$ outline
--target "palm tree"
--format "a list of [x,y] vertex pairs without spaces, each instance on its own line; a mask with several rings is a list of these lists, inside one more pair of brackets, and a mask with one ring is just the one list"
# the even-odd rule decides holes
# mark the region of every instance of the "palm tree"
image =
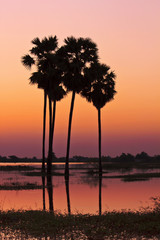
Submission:
[[85,75],[88,79],[88,81],[90,84],[81,91],[81,95],[87,99],[88,101],[93,103],[93,105],[97,108],[98,112],[98,125],[99,145],[99,171],[100,175],[102,173],[101,154],[101,108],[103,108],[107,102],[111,101],[116,93],[115,88],[115,76],[114,72],[110,71],[110,67],[106,66],[105,64],[101,64],[97,62],[97,63],[92,64],[90,68],[86,69]]
[[60,66],[63,71],[63,78],[62,80],[64,85],[68,91],[72,91],[72,95],[70,111],[69,118],[68,130],[67,147],[66,155],[65,174],[66,178],[70,177],[69,176],[69,156],[70,146],[71,128],[72,120],[74,105],[75,98],[75,94],[80,92],[86,85],[87,84],[86,80],[84,76],[85,68],[92,64],[93,63],[98,59],[97,52],[97,48],[95,43],[94,43],[89,39],[79,38],[77,39],[73,37],[68,37],[68,38],[64,40],[65,44],[65,45],[60,48],[58,52]]
[[[49,148],[47,166],[47,173],[50,174],[51,174],[52,163],[53,147],[53,141],[54,131],[55,121],[56,105],[57,101],[60,101],[67,93],[64,89],[62,83],[61,84],[62,75],[61,75],[62,73],[60,69],[55,65],[53,64],[51,68],[50,69],[48,77],[49,79],[49,88],[47,92],[49,97],[49,115],[50,120],[49,124],[50,128],[49,135]],[[52,107],[51,105],[53,101],[53,113],[52,111]]]
[[[30,50],[31,56],[28,54],[22,57],[22,61],[23,65],[30,69],[31,69],[32,65],[35,65],[37,68],[37,72],[33,73],[31,77],[30,78],[30,83],[34,84],[38,84],[38,88],[40,88],[44,90],[44,98],[43,123],[43,127],[42,154],[42,171],[45,172],[45,136],[46,116],[46,110],[47,100],[48,80],[46,80],[47,75],[46,73],[45,64],[48,63],[48,55],[50,55],[54,53],[57,48],[58,43],[56,35],[55,37],[53,37],[52,36],[47,39],[48,38],[44,38],[41,42],[39,38],[36,38],[32,40],[32,44],[34,44],[34,47]],[[51,101],[49,101],[50,106],[51,105]]]

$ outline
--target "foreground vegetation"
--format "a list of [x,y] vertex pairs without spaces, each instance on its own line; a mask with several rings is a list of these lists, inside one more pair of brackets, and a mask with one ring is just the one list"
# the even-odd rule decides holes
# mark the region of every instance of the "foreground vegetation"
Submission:
[[144,237],[144,239],[153,238],[159,239],[160,235],[160,213],[159,208],[155,203],[155,208],[151,210],[152,209],[147,209],[142,211],[136,212],[127,212],[123,211],[119,212],[114,211],[112,212],[107,212],[100,216],[96,215],[92,215],[86,214],[84,215],[80,214],[70,215],[57,213],[53,213],[42,211],[17,211],[19,212],[11,211],[0,211],[0,228],[1,232],[7,234],[10,232],[15,233],[19,236],[40,238],[45,237],[49,237],[52,239],[105,239],[109,236],[109,239],[131,239],[134,237]]

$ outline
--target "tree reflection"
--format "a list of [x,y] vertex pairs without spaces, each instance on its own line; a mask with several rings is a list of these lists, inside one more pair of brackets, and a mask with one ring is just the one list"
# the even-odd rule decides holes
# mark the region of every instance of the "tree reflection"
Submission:
[[65,183],[66,189],[67,203],[68,213],[70,216],[71,212],[70,200],[69,187],[69,177],[66,177],[65,175]]
[[42,174],[42,185],[43,189],[42,187],[42,192],[43,206],[43,210],[44,212],[46,208],[45,197],[45,175]]
[[48,192],[49,204],[49,211],[52,212],[53,212],[53,189],[52,180],[52,176],[51,175],[47,175],[47,188]]
[[99,215],[101,215],[102,211],[102,174],[103,173],[99,172]]

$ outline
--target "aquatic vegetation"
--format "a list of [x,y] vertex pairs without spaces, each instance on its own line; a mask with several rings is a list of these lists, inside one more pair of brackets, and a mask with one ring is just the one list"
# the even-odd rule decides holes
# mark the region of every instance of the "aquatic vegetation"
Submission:
[[36,167],[32,166],[21,165],[11,166],[13,165],[10,165],[6,166],[0,166],[0,171],[31,171],[36,169]]
[[154,173],[137,173],[133,174],[121,175],[105,176],[102,177],[105,178],[119,178],[123,180],[124,181],[136,181],[149,180],[151,178],[160,178],[160,173],[156,172]]
[[5,183],[2,185],[0,185],[0,190],[26,190],[37,189],[41,189],[42,187],[42,185],[38,185],[37,183],[32,183],[26,182],[22,183],[16,182],[13,182],[9,183]]
[[[37,172],[34,171],[32,172],[24,172],[23,175],[30,176],[47,176],[47,173],[45,173],[41,171],[35,171]],[[64,176],[64,173],[63,173],[52,171],[51,174],[53,176]]]

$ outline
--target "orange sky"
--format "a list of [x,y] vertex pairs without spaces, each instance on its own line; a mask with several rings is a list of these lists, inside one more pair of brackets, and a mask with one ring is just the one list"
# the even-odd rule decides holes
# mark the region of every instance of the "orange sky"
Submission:
[[[106,0],[96,1],[50,0],[30,0],[26,1],[16,0],[12,1],[8,0],[2,0],[0,11],[0,22],[1,28],[0,35],[1,39],[0,78],[0,107],[1,111],[0,122],[0,155],[9,155],[14,154],[20,156],[41,156],[42,119],[43,101],[43,92],[28,84],[28,79],[31,73],[23,67],[20,61],[22,55],[26,54],[31,47],[31,40],[36,37],[41,37],[52,35],[57,35],[60,47],[63,43],[63,39],[68,36],[83,37],[89,37],[98,44],[101,62],[110,66],[115,72],[117,76],[116,81],[116,86],[117,94],[114,101],[107,104],[102,110],[102,155],[115,155],[129,152],[135,154],[138,152],[145,151],[152,155],[160,153],[159,147],[160,139],[160,46],[160,0]],[[97,156],[98,152],[97,143],[97,111],[93,106],[78,96],[76,96],[73,120],[71,147],[71,155],[80,155]],[[54,150],[57,156],[64,156],[66,148],[66,140],[70,100],[71,96],[69,95],[57,105],[56,127],[55,131]]]

